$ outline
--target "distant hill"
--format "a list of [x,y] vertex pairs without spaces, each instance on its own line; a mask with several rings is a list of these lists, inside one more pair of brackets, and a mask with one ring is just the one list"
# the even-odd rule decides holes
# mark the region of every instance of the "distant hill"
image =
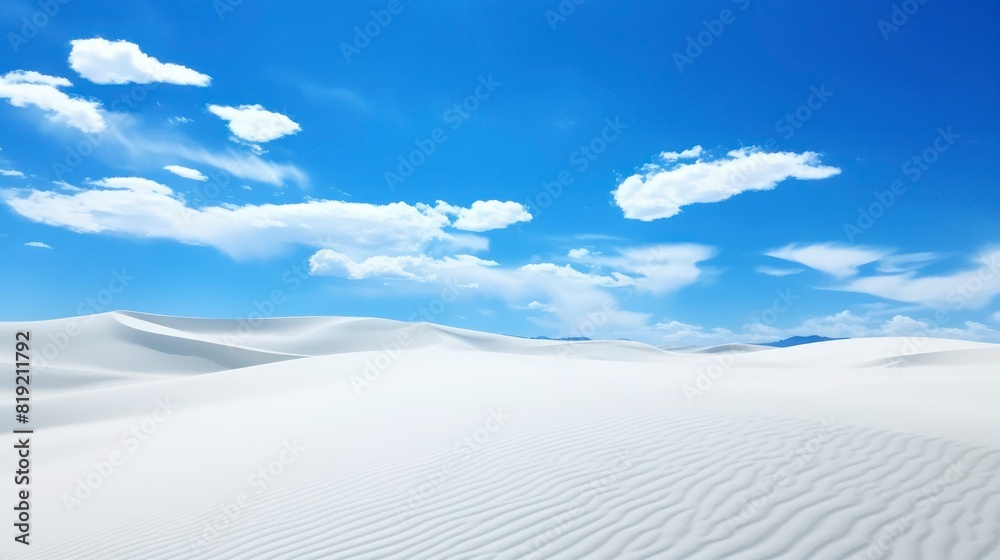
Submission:
[[564,341],[589,341],[592,339],[585,337],[565,337],[555,338],[543,336],[535,336],[530,339],[537,340],[541,340]]
[[831,338],[815,335],[810,336],[795,336],[778,341],[769,343],[759,343],[759,345],[780,348],[790,347],[794,346],[819,342],[838,340],[845,340],[842,338]]

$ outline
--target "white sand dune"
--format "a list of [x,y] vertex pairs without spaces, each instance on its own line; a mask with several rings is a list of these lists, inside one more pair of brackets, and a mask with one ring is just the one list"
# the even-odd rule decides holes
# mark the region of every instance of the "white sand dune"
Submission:
[[[741,346],[666,350],[627,341],[568,342],[512,338],[432,325],[359,318],[291,318],[245,321],[180,318],[118,312],[72,319],[0,325],[0,336],[11,342],[16,330],[31,329],[35,359],[47,358],[33,373],[32,545],[26,548],[5,538],[0,557],[34,559],[434,559],[597,558],[987,559],[1000,557],[1000,346],[959,341],[891,338],[834,341],[782,349]],[[6,433],[0,468],[13,472],[12,436]],[[14,405],[9,389],[0,401],[0,414],[11,419]],[[12,354],[0,353],[9,370]]]

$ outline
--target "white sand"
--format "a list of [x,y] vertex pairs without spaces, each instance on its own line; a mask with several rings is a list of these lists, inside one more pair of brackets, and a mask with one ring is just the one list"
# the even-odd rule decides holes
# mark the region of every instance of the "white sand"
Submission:
[[[66,320],[0,324],[5,371],[11,371],[14,331],[31,329],[34,357],[53,357],[32,376],[32,546],[13,544],[12,482],[2,498],[4,535],[0,558],[47,559],[321,558],[480,559],[535,558],[797,558],[1000,559],[1000,346],[957,341],[888,338],[836,341],[783,349],[741,346],[671,352],[636,343],[525,340],[422,324],[351,318],[269,319],[255,330],[238,321],[187,319],[120,312]],[[0,458],[4,474],[14,471],[13,437],[6,433]],[[12,378],[1,392],[0,416],[13,419]]]

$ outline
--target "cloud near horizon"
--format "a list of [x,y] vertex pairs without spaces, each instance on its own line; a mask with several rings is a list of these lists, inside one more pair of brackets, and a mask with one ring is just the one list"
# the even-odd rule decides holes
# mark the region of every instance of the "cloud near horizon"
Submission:
[[[793,244],[764,253],[769,256],[801,264],[835,277],[841,282],[824,289],[860,293],[896,301],[919,304],[934,308],[975,309],[985,307],[1000,291],[1000,247],[987,248],[971,258],[972,266],[946,273],[931,275],[918,275],[918,270],[941,256],[937,253],[927,252],[897,254],[890,249],[870,247],[849,247],[830,242],[813,244]],[[862,275],[860,267],[874,263],[874,271]]]
[[696,147],[680,152],[665,152],[660,155],[662,161],[646,164],[640,173],[632,175],[622,181],[613,192],[615,202],[623,211],[626,218],[647,221],[672,217],[680,213],[682,208],[691,204],[719,202],[746,191],[771,190],[779,183],[788,179],[813,180],[829,178],[842,172],[839,168],[821,165],[819,153],[813,152],[766,152],[756,146],[729,151],[725,157],[713,160],[699,159],[692,163],[675,163],[680,159],[688,159],[702,155],[701,146]]
[[310,273],[316,276],[329,276],[356,280],[377,279],[467,286],[466,290],[504,298],[510,308],[534,311],[557,316],[564,334],[577,336],[581,325],[593,323],[595,314],[601,318],[595,327],[604,330],[618,327],[636,329],[644,326],[650,314],[623,310],[622,303],[635,291],[657,294],[679,290],[696,282],[704,275],[699,263],[712,257],[717,251],[712,247],[690,244],[664,244],[619,249],[616,255],[593,261],[587,271],[568,264],[539,262],[513,267],[505,267],[494,261],[463,254],[441,258],[433,258],[425,254],[396,256],[383,255],[357,260],[333,249],[320,249],[310,259]]

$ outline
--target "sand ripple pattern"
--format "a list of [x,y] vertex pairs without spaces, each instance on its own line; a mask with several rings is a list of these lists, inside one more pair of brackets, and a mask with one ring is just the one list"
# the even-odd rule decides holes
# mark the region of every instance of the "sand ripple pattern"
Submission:
[[564,559],[813,559],[878,558],[908,560],[1000,559],[1000,450],[942,439],[827,423],[741,413],[700,410],[681,414],[605,418],[586,425],[554,425],[508,434],[487,443],[430,490],[429,480],[453,454],[451,450],[428,450],[424,456],[404,458],[351,477],[326,477],[290,484],[260,497],[207,544],[196,543],[207,523],[219,513],[218,504],[202,504],[193,510],[169,512],[54,545],[26,558],[65,559],[441,559],[490,560],[557,558]]

